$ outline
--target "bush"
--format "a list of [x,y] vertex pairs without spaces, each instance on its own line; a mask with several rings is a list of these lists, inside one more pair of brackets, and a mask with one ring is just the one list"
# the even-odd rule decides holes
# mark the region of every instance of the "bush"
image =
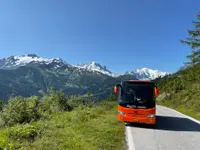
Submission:
[[8,128],[10,129],[7,131],[7,135],[10,140],[16,140],[20,141],[25,140],[31,141],[30,142],[34,140],[34,139],[37,135],[37,128],[35,126],[31,125],[23,125],[25,126],[20,126]]
[[69,105],[74,108],[80,106],[78,105],[83,105],[84,103],[85,102],[83,97],[82,96],[78,96],[74,95],[72,97],[71,95],[68,101]]
[[116,95],[115,95],[112,93],[111,92],[108,98],[108,101],[117,101],[117,99]]
[[166,97],[161,101],[158,101],[158,103],[166,106],[171,107],[174,109],[179,110],[184,113],[185,113],[198,119],[200,118],[200,103],[199,98],[200,100],[200,93],[197,91],[200,91],[200,75],[199,77],[200,71],[200,64],[198,64],[192,67],[187,67],[187,68],[177,72],[170,77],[158,79],[156,82],[159,83],[160,88],[162,89],[162,93],[165,93],[170,94],[170,99]]
[[34,121],[40,118],[40,115],[37,110],[38,109],[38,105],[39,101],[38,102],[38,97],[34,96],[33,97],[27,98],[20,97],[10,98],[7,105],[4,105],[1,115],[1,117],[5,124],[6,125],[10,126],[19,123],[28,123],[32,121]]
[[165,92],[172,93],[178,93],[180,91],[185,89],[185,81],[184,83],[183,79],[177,77],[177,78],[169,80],[163,84],[162,88]]
[[13,127],[7,128],[3,130],[0,130],[0,150],[6,149],[11,150],[23,149],[23,147],[24,145],[33,143],[34,140],[35,142],[36,137],[38,134],[38,128],[36,126],[25,124],[27,125],[20,125]]
[[[123,126],[121,126],[119,121],[116,118],[116,110],[117,103],[105,100],[93,106],[92,108],[87,105],[80,104],[77,108],[72,111],[68,112],[61,112],[52,114],[50,119],[42,120],[28,124],[21,125],[17,125],[13,127],[3,128],[0,131],[0,150],[7,149],[45,149],[122,149],[124,140],[123,138],[124,130]],[[44,97],[48,98],[49,94]]]
[[39,105],[39,109],[40,113],[45,114],[51,114],[55,112],[69,111],[73,109],[72,108],[68,103],[67,99],[64,94],[63,92],[59,91],[54,91],[52,89],[49,93],[41,98],[41,101]]

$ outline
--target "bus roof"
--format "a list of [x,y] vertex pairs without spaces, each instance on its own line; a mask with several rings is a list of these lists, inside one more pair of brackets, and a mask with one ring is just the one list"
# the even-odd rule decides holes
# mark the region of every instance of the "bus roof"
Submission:
[[126,81],[122,81],[125,82],[153,82],[150,80],[124,80]]
[[124,80],[126,81],[122,81],[122,83],[155,83],[153,81],[149,80]]

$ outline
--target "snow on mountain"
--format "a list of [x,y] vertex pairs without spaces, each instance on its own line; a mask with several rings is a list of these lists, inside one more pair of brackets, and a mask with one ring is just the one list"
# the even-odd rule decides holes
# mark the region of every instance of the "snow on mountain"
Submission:
[[127,74],[135,76],[137,79],[142,80],[152,80],[158,77],[162,77],[168,74],[167,72],[162,72],[158,70],[154,70],[146,68],[136,69],[135,71],[127,72],[124,74],[116,74],[107,69],[106,66],[101,66],[100,64],[93,61],[93,62],[87,64],[83,64],[75,65],[73,66],[81,69],[86,69],[86,70],[99,72],[103,74],[110,75],[108,76],[116,77],[120,76],[127,75]]
[[0,69],[14,69],[18,67],[28,65],[26,64],[33,63],[44,64],[48,65],[51,64],[55,64],[55,68],[57,68],[67,64],[67,63],[62,60],[63,59],[57,58],[49,59],[40,57],[34,54],[26,54],[28,55],[16,56],[12,56],[7,58],[1,59],[0,60]]
[[160,70],[154,70],[146,68],[136,69],[135,71],[127,72],[123,74],[116,74],[107,69],[107,67],[105,66],[103,66],[98,63],[94,62],[95,61],[85,64],[71,65],[59,58],[51,58],[53,59],[43,58],[38,56],[34,54],[26,54],[28,55],[17,56],[13,56],[6,58],[0,59],[0,69],[13,69],[17,68],[21,66],[24,66],[31,63],[32,64],[37,64],[48,65],[50,68],[57,69],[63,66],[67,66],[67,68],[71,67],[79,70],[80,73],[83,69],[84,70],[100,73],[113,77],[117,77],[125,75],[131,75],[141,80],[152,80],[160,76],[162,77],[168,74],[169,73],[158,71]]
[[74,65],[74,67],[82,69],[85,69],[89,71],[99,72],[103,74],[109,75],[110,76],[115,77],[118,75],[113,73],[107,69],[106,66],[101,66],[100,64],[93,61],[93,62],[86,64],[82,64]]
[[162,77],[168,74],[167,72],[162,72],[158,70],[154,70],[147,68],[142,68],[140,69],[136,69],[136,71],[128,72],[125,73],[127,74],[131,74],[135,75],[137,79],[142,80],[152,80],[159,77]]

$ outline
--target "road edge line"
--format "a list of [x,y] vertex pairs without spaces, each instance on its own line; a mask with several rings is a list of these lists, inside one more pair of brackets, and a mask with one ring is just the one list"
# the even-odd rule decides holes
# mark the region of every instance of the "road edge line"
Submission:
[[128,149],[129,150],[135,150],[135,147],[133,139],[131,132],[131,127],[127,126],[125,127],[126,129],[126,138]]
[[[184,116],[189,119],[199,124],[200,124],[200,121],[187,115],[180,112],[174,109],[164,106],[162,107],[165,107],[175,112],[180,114],[180,115]],[[160,106],[162,106],[161,104]]]

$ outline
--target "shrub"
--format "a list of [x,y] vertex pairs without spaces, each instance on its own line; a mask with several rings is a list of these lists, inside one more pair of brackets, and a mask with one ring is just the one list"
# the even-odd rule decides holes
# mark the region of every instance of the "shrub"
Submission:
[[16,140],[20,141],[25,140],[31,141],[30,142],[34,140],[34,139],[37,135],[37,128],[35,126],[27,124],[27,125],[20,126],[8,128],[10,129],[7,131],[7,135],[10,140]]
[[4,124],[10,126],[19,123],[28,123],[32,121],[34,121],[40,118],[40,115],[37,110],[38,106],[38,97],[34,96],[33,97],[27,98],[20,97],[10,98],[7,105],[4,105],[1,115],[2,120],[6,123]]
[[27,144],[31,144],[35,139],[38,134],[38,128],[36,126],[25,124],[27,125],[18,125],[14,127],[7,128],[3,130],[0,131],[0,150],[6,150],[4,149],[12,150],[23,149],[23,145],[24,146]]
[[117,101],[117,99],[116,95],[115,95],[112,93],[111,92],[108,98],[108,101]]
[[89,96],[85,97],[77,95],[73,95],[72,97],[71,95],[68,101],[69,105],[73,107],[73,108],[77,107],[81,106],[79,107],[84,107],[84,109],[86,105],[86,107],[90,107],[90,108],[94,106],[95,103],[92,97],[87,97]]
[[74,108],[74,107],[78,107],[79,105],[83,105],[84,103],[85,102],[83,97],[82,96],[74,95],[72,97],[71,95],[68,101],[69,105]]
[[63,92],[59,91],[55,91],[51,90],[49,93],[41,98],[41,101],[39,105],[39,111],[44,114],[51,114],[55,112],[69,111],[73,109],[72,108],[68,103],[67,99],[64,94]]
[[184,81],[182,80],[184,79],[181,79],[177,77],[177,78],[169,80],[167,82],[166,81],[162,87],[162,88],[165,92],[172,93],[170,92],[177,93],[180,91],[185,89],[185,85],[186,86]]

